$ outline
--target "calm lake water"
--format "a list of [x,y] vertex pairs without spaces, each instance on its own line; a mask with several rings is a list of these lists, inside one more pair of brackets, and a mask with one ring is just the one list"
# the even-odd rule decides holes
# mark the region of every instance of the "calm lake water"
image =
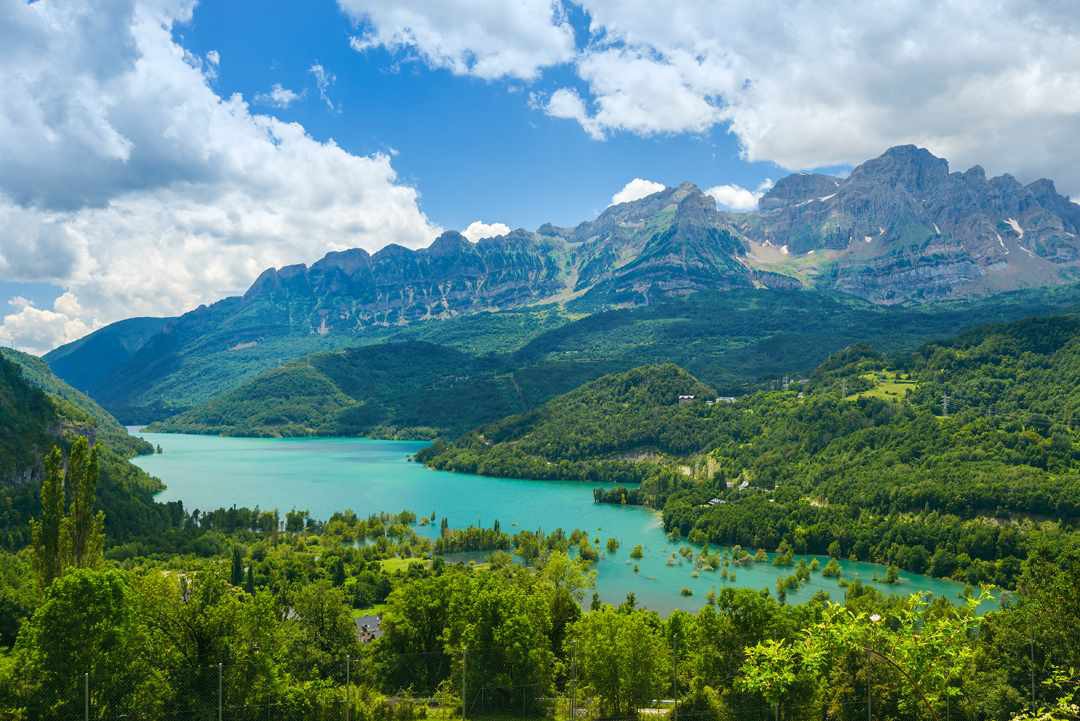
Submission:
[[[435,471],[408,459],[426,443],[346,438],[262,439],[166,434],[138,433],[165,453],[135,458],[135,463],[168,484],[159,500],[181,500],[188,510],[236,506],[306,510],[324,520],[337,510],[351,509],[359,515],[406,510],[448,518],[451,527],[489,526],[498,518],[503,529],[586,530],[603,545],[612,536],[622,544],[617,552],[597,562],[597,590],[604,601],[619,604],[631,590],[639,603],[664,613],[676,608],[694,610],[704,605],[707,592],[729,586],[775,590],[776,579],[793,574],[793,568],[778,568],[762,563],[738,568],[736,582],[722,580],[719,571],[692,576],[692,562],[667,566],[670,555],[686,544],[670,542],[663,531],[659,514],[642,508],[593,503],[591,483],[503,479]],[[844,579],[859,579],[891,595],[927,591],[957,601],[963,585],[902,571],[898,585],[880,584],[871,579],[884,576],[885,568],[880,565],[843,561]],[[789,602],[805,601],[821,589],[840,601],[844,593],[836,581],[814,573],[809,582],[788,596]],[[635,543],[644,546],[637,574],[629,554]],[[417,532],[433,536],[438,529],[417,526]],[[686,586],[694,595],[686,598],[679,593]],[[827,557],[818,557],[823,567]]]

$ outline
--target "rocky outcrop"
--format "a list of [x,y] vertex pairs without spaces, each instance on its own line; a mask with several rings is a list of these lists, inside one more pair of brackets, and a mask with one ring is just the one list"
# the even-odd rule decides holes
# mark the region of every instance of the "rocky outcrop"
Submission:
[[1009,175],[989,178],[979,165],[964,172],[950,172],[947,161],[911,145],[897,147],[857,167],[844,179],[815,175],[798,175],[783,179],[762,198],[759,213],[728,218],[747,242],[783,248],[785,262],[814,253],[829,252],[830,262],[821,264],[815,282],[884,304],[953,297],[994,290],[1059,283],[1075,278],[1080,257],[1080,207],[1057,193],[1051,180],[1038,180],[1025,186]]
[[312,332],[323,334],[334,332],[355,332],[372,325],[391,325],[452,316],[480,310],[523,305],[561,291],[567,271],[561,260],[563,241],[521,231],[472,243],[458,232],[445,232],[428,247],[416,251],[390,244],[373,255],[358,249],[331,253],[310,267],[302,265],[266,270],[243,296],[244,303],[289,304],[304,314]]

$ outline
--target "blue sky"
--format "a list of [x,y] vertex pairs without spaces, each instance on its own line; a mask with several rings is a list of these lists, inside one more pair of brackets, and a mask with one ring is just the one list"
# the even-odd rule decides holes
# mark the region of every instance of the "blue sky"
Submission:
[[[623,133],[602,141],[593,140],[573,121],[550,117],[529,107],[528,92],[575,83],[570,68],[552,68],[527,88],[520,80],[487,80],[454,74],[379,48],[358,54],[348,44],[356,29],[335,2],[277,3],[273,13],[259,12],[266,4],[240,1],[204,0],[196,9],[192,22],[174,33],[184,46],[199,56],[216,49],[222,58],[214,86],[223,96],[237,91],[250,99],[277,83],[306,95],[284,110],[260,106],[258,110],[299,122],[317,139],[331,139],[355,154],[396,151],[393,162],[403,181],[421,190],[421,207],[438,225],[460,229],[477,219],[533,229],[546,221],[568,226],[590,218],[605,209],[614,193],[636,176],[671,185],[687,180],[705,187],[727,182],[754,188],[767,177],[775,178],[787,173],[770,162],[748,163],[740,160],[738,141],[720,125],[701,133],[666,134],[649,137]],[[331,111],[321,100],[309,68],[317,62],[337,78],[328,92],[337,109]],[[585,32],[585,19],[580,12],[570,15],[580,38]]]
[[0,120],[0,343],[40,353],[119,319],[139,315],[172,315],[243,291],[265,267],[315,261],[331,250],[358,247],[374,252],[390,242],[421,249],[443,229],[464,229],[475,222],[533,229],[545,221],[568,226],[598,215],[631,180],[637,193],[690,180],[730,209],[753,210],[765,180],[814,169],[840,173],[898,143],[920,144],[961,170],[978,163],[992,174],[1011,173],[1024,182],[1047,176],[1072,197],[1080,196],[1080,165],[1071,151],[1080,132],[1080,16],[1066,3],[943,4],[925,0],[892,3],[824,4],[810,0],[513,0],[312,0],[282,4],[239,0],[116,0],[101,4],[0,0],[0,75],[6,90]]

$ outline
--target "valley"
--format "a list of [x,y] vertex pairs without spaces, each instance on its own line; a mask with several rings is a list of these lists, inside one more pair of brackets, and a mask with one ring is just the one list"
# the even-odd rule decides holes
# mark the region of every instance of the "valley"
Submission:
[[[706,597],[725,588],[774,589],[778,580],[791,574],[791,568],[764,562],[738,566],[737,580],[700,566],[679,553],[684,547],[700,554],[701,547],[666,537],[658,514],[640,507],[592,503],[593,489],[609,485],[577,482],[542,482],[433,471],[409,460],[425,443],[347,438],[303,439],[241,439],[138,432],[139,436],[164,449],[163,454],[140,457],[135,463],[167,484],[160,501],[181,501],[188,509],[212,509],[229,506],[308,510],[314,518],[328,519],[336,512],[350,509],[362,517],[391,509],[407,509],[447,519],[450,528],[490,528],[497,522],[511,534],[521,530],[568,533],[579,528],[606,543],[609,538],[617,539],[620,551],[603,554],[595,564],[596,590],[603,602],[619,604],[632,592],[640,604],[666,614],[678,608],[695,611],[707,605]],[[825,592],[838,599],[845,591],[839,582],[859,582],[886,595],[902,597],[922,590],[959,604],[965,584],[904,572],[899,583],[885,584],[886,566],[841,559],[842,575],[834,579],[815,574],[812,582],[790,592],[791,603],[807,602],[815,593]],[[434,541],[440,537],[435,524],[416,527],[417,533]],[[630,554],[635,545],[643,546],[642,558],[631,559]],[[482,562],[487,553],[477,551],[471,558]],[[692,589],[692,596],[680,595],[681,588]],[[220,478],[231,479],[227,487],[221,487]],[[817,558],[823,567],[829,559],[824,556]]]
[[262,3],[247,0],[0,0],[0,707],[1,721],[1080,721],[1080,71],[1080,13],[1061,0],[827,3],[594,0],[352,0]]
[[[95,662],[115,665],[94,678],[93,693],[117,708],[206,713],[206,688],[242,701],[237,717],[317,718],[352,713],[405,720],[515,711],[548,719],[574,719],[578,683],[589,693],[589,719],[612,709],[631,715],[665,693],[704,718],[769,717],[757,679],[773,671],[773,653],[801,654],[800,688],[785,699],[820,710],[828,678],[845,679],[870,642],[890,645],[904,674],[959,659],[936,679],[930,707],[960,705],[968,717],[1001,718],[1030,674],[1036,635],[1044,679],[1076,648],[1047,609],[1069,618],[1080,545],[1080,459],[1074,415],[1080,404],[1080,285],[1073,284],[1075,209],[1045,184],[953,172],[926,151],[901,146],[855,169],[848,178],[792,175],[765,192],[755,213],[722,213],[710,197],[689,183],[610,207],[591,222],[468,241],[450,230],[424,250],[334,251],[313,265],[267,269],[246,292],[171,318],[131,318],[36,358],[6,348],[0,358],[0,709],[48,709],[60,676],[19,677],[16,668],[53,668],[42,650],[74,618]],[[858,682],[900,709],[914,691]],[[105,615],[124,648],[86,630]],[[633,681],[626,691],[603,690],[606,667]],[[86,539],[87,517],[100,524],[100,541]],[[829,690],[849,706],[862,690]],[[168,679],[168,701],[155,700],[159,679]],[[91,444],[98,474],[84,469]]]

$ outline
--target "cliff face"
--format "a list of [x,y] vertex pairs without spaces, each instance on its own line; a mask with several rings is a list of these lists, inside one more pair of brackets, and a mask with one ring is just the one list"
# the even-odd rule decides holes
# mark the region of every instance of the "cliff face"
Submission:
[[393,244],[372,255],[360,249],[331,253],[310,267],[300,265],[264,271],[242,298],[244,305],[268,304],[291,307],[303,317],[293,316],[292,323],[307,324],[311,333],[355,332],[372,325],[393,325],[446,317],[475,311],[528,304],[559,291],[563,288],[567,271],[561,242],[521,231],[473,244],[456,232],[445,232],[427,248],[414,251]]
[[1008,174],[990,179],[978,165],[965,172],[949,172],[948,162],[914,146],[899,146],[855,168],[846,180],[817,175],[793,176],[780,182],[762,198],[760,212],[732,219],[748,242],[780,248],[785,256],[799,258],[816,252],[830,256],[816,271],[817,284],[851,293],[880,304],[962,296],[975,293],[1065,282],[1076,279],[1080,250],[1080,207],[1057,193],[1051,181],[1039,180],[1024,186]]
[[641,303],[658,296],[679,295],[705,289],[725,289],[751,286],[753,272],[741,259],[747,248],[717,209],[715,202],[694,185],[686,183],[634,202],[612,206],[596,219],[570,229],[546,225],[534,233],[519,229],[503,236],[471,242],[455,231],[443,233],[427,248],[415,251],[391,244],[371,256],[362,249],[331,253],[310,267],[300,265],[264,271],[241,300],[245,305],[267,302],[307,314],[308,327],[314,333],[355,332],[369,326],[395,325],[578,296],[592,292],[598,301]]

